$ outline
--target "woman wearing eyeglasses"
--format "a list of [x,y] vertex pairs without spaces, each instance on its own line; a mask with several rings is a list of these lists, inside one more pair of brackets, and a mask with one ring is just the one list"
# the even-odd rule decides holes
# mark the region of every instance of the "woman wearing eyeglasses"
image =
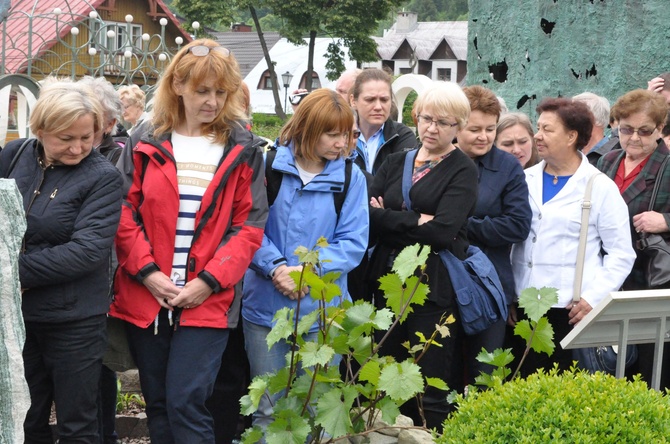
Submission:
[[214,442],[213,421],[204,403],[211,394],[228,337],[228,330],[238,324],[240,295],[235,290],[262,241],[267,209],[264,187],[262,154],[256,138],[246,129],[240,73],[235,57],[214,41],[203,39],[192,42],[177,53],[161,78],[155,97],[152,138],[142,140],[134,150],[134,179],[124,206],[116,240],[119,264],[115,284],[115,298],[110,315],[125,320],[131,352],[138,368],[145,401],[151,440],[158,443]]
[[[470,103],[471,113],[466,126],[457,133],[458,147],[473,160],[479,172],[478,198],[474,213],[468,222],[468,238],[471,243],[479,247],[493,263],[500,279],[510,311],[510,323],[514,323],[516,311],[511,307],[516,297],[510,257],[512,244],[525,240],[529,233],[532,214],[528,199],[528,190],[523,169],[518,161],[514,156],[499,149],[494,145],[497,124],[501,111],[500,102],[493,92],[483,87],[476,85],[464,88],[464,92]],[[493,367],[477,361],[476,357],[484,347],[489,353],[503,346],[507,319],[501,319],[484,331],[475,335],[465,337],[466,367],[466,381],[470,384],[474,384],[475,378],[482,373],[491,373]]]
[[[668,106],[662,96],[652,91],[639,89],[627,93],[618,99],[612,109],[613,117],[619,121],[619,133],[621,149],[614,150],[601,158],[597,167],[615,182],[628,208],[633,246],[637,255],[632,271],[622,286],[624,290],[636,290],[647,289],[644,272],[645,264],[644,257],[635,242],[645,233],[662,233],[667,243],[670,239],[670,196],[667,191],[670,187],[670,163],[665,165],[664,171],[660,169],[662,162],[670,153],[661,135],[668,111]],[[638,359],[639,371],[647,382],[651,383],[653,355],[653,344],[638,345]],[[648,211],[654,185],[659,179],[661,183],[653,211]],[[663,375],[662,386],[668,386],[667,375]],[[670,353],[665,353],[664,357],[670,356]]]
[[[531,350],[521,370],[524,376],[540,368],[549,369],[556,363],[561,371],[569,369],[573,362],[573,351],[562,349],[559,343],[590,311],[612,291],[617,291],[628,275],[634,260],[626,214],[626,207],[614,183],[599,173],[580,151],[590,139],[594,118],[587,106],[577,100],[562,98],[547,98],[540,103],[536,110],[539,115],[535,137],[541,162],[525,171],[532,214],[531,230],[527,239],[512,247],[512,264],[517,294],[529,287],[549,287],[558,289],[558,302],[549,310],[547,317],[554,330],[555,351],[551,356]],[[586,241],[580,301],[573,302],[583,203],[588,182],[594,175]]]
[[[393,356],[400,361],[410,357],[403,343],[417,344],[416,331],[428,338],[433,334],[435,327],[450,315],[456,316],[456,324],[449,325],[450,335],[444,338],[438,337],[441,347],[431,346],[419,363],[425,377],[440,377],[452,390],[463,391],[463,378],[462,333],[453,289],[446,269],[437,253],[440,249],[447,249],[460,259],[465,259],[468,246],[467,231],[468,218],[472,216],[477,196],[477,169],[471,160],[451,143],[457,132],[465,126],[470,113],[470,104],[458,85],[450,82],[436,82],[433,86],[421,93],[416,101],[419,136],[423,145],[417,150],[393,154],[385,160],[374,179],[370,191],[371,203],[371,232],[377,242],[370,264],[370,288],[378,289],[374,292],[375,305],[385,307],[385,297],[379,289],[378,279],[388,273],[396,256],[404,247],[418,243],[430,246],[432,251],[427,261],[426,273],[429,278],[430,292],[424,306],[415,306],[405,321],[394,329],[381,348],[381,353]],[[423,410],[428,427],[440,429],[451,408],[445,392],[428,387],[423,398]],[[413,164],[410,190],[411,212],[403,198],[402,188],[403,172],[406,156],[412,156]],[[423,424],[416,400],[409,400],[402,408],[403,414],[410,416],[416,424]]]

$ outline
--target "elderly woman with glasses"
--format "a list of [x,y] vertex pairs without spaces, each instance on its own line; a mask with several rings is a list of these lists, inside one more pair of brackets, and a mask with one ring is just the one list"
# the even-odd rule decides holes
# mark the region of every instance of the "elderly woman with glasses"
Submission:
[[[425,376],[442,378],[452,390],[463,390],[463,373],[462,333],[454,292],[448,273],[437,252],[446,248],[460,259],[465,259],[469,244],[467,234],[468,218],[472,216],[477,198],[477,168],[467,155],[455,147],[452,142],[458,131],[464,128],[470,114],[470,104],[459,86],[450,82],[437,82],[420,94],[416,102],[419,136],[423,145],[418,149],[392,154],[385,160],[374,179],[369,194],[371,198],[371,234],[376,234],[377,244],[370,262],[371,287],[377,289],[374,294],[375,304],[379,307],[385,306],[384,294],[380,291],[378,279],[388,273],[395,257],[405,247],[416,243],[430,246],[432,252],[427,261],[426,272],[429,278],[430,292],[424,306],[415,306],[403,324],[399,324],[390,334],[380,350],[382,354],[394,356],[399,361],[409,358],[408,351],[403,345],[408,340],[412,346],[418,343],[417,331],[430,338],[436,327],[449,315],[455,315],[456,323],[449,326],[450,336],[436,340],[442,345],[430,347],[420,362]],[[451,408],[443,391],[428,387],[423,398],[423,413],[428,427],[440,429]],[[403,198],[402,185],[406,156],[412,156],[411,187],[409,191],[411,210]],[[411,417],[416,424],[422,424],[423,419],[416,400],[410,400],[400,409],[404,414]]]
[[133,151],[135,175],[122,214],[116,240],[119,264],[115,282],[115,298],[110,314],[126,321],[130,349],[138,368],[145,401],[151,441],[162,444],[214,442],[213,420],[205,404],[211,393],[231,329],[238,324],[241,294],[236,290],[256,250],[260,247],[268,211],[264,189],[262,153],[257,139],[246,129],[241,78],[237,62],[229,52],[212,40],[203,39],[192,42],[177,53],[161,78],[155,97],[152,138],[142,140]]
[[[624,290],[635,290],[648,289],[645,279],[645,259],[635,242],[646,233],[660,233],[668,243],[670,239],[670,195],[667,191],[670,187],[670,164],[666,163],[662,170],[662,162],[670,153],[662,137],[662,132],[668,111],[668,105],[662,96],[652,91],[639,89],[627,93],[618,99],[612,109],[613,117],[619,121],[619,133],[621,149],[614,150],[608,153],[599,160],[598,168],[615,182],[628,208],[629,221],[633,244],[637,256],[632,271],[622,286]],[[638,359],[639,371],[647,382],[651,382],[653,355],[653,345],[638,345]],[[657,181],[661,181],[658,194],[653,208],[649,208],[653,188]],[[670,381],[664,380],[662,384],[666,387]]]
[[[561,370],[570,369],[573,361],[573,351],[561,349],[559,343],[591,310],[611,292],[618,290],[630,272],[635,257],[631,244],[626,207],[614,183],[590,164],[586,156],[580,151],[590,140],[594,119],[586,104],[575,100],[563,98],[546,98],[537,107],[538,119],[535,139],[542,162],[525,170],[532,216],[530,234],[526,240],[512,247],[512,264],[517,294],[529,287],[549,287],[558,289],[558,302],[549,310],[547,317],[554,330],[555,351],[551,357],[530,350],[521,373],[526,375],[539,368],[550,369],[556,362]],[[577,269],[583,201],[588,184],[593,176],[590,208],[583,269]],[[578,271],[584,274],[578,302],[573,300],[574,293],[573,284]]]

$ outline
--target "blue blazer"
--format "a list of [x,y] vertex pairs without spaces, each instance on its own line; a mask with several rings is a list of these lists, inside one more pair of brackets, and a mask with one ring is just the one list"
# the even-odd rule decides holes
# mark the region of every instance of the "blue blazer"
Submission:
[[514,280],[510,258],[510,252],[512,244],[526,240],[529,234],[532,216],[527,185],[523,169],[515,157],[493,146],[488,153],[480,157],[473,159],[479,170],[479,193],[474,215],[469,218],[467,228],[469,241],[484,251],[496,268],[509,305],[516,299]]

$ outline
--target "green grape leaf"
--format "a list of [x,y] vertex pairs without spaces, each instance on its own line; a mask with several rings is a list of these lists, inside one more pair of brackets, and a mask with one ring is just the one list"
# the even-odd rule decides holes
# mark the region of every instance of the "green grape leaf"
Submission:
[[[546,318],[541,318],[537,324],[531,322],[525,319],[517,322],[514,333],[526,340],[526,344],[530,341],[530,347],[537,352],[545,352],[550,355],[552,354],[554,349],[553,338],[553,329]],[[533,335],[533,328],[531,325],[536,326],[536,330]]]
[[384,391],[389,397],[395,401],[407,401],[423,390],[423,378],[421,374],[420,367],[409,359],[399,363],[394,363],[387,365],[382,369],[379,381],[379,389]]
[[352,355],[357,362],[362,363],[366,361],[370,357],[371,353],[371,349],[372,339],[368,336],[359,336],[355,338],[349,338],[348,344],[353,350]]
[[333,271],[325,274],[321,277],[321,280],[326,283],[332,283],[336,281],[341,275],[343,273],[339,272]]
[[298,322],[297,331],[298,335],[302,335],[309,332],[309,331],[314,325],[317,320],[319,314],[319,310],[314,310],[301,318]]
[[300,354],[303,366],[310,367],[314,366],[318,364],[323,366],[329,362],[333,357],[335,353],[332,347],[328,345],[315,342],[306,342],[300,349]]
[[523,290],[519,297],[519,306],[524,309],[526,315],[531,321],[536,322],[547,313],[550,308],[558,302],[558,291],[556,288],[546,287],[542,287],[540,290],[534,287],[530,287]]
[[[310,287],[310,293],[313,299],[320,299],[322,293],[325,289],[326,285],[321,279],[321,278],[312,271],[308,270],[304,270],[302,274],[303,284]],[[296,270],[290,273],[290,275],[296,283],[296,289],[300,281],[301,272]]]
[[317,239],[316,246],[321,248],[325,248],[329,246],[329,244],[326,238],[322,236]]
[[299,415],[300,409],[294,412],[290,410],[282,411],[283,416],[277,418],[267,426],[266,433],[266,444],[304,444],[310,432],[310,427],[307,419],[303,418]]
[[477,361],[497,367],[504,367],[508,365],[513,361],[514,357],[512,353],[512,349],[496,349],[491,353],[487,352],[485,348],[482,347],[481,352],[476,356]]
[[288,366],[284,366],[277,371],[273,374],[271,374],[267,380],[267,389],[269,393],[274,394],[278,393],[283,390],[287,388],[288,384],[289,376],[289,370]]
[[317,403],[317,407],[318,411],[316,415],[315,422],[323,426],[326,433],[334,438],[346,435],[352,428],[351,420],[349,413],[357,394],[356,390],[350,386],[344,386],[340,389],[334,388],[320,397]]
[[293,332],[293,322],[294,310],[285,307],[278,310],[273,317],[275,324],[266,338],[266,341],[268,345],[268,349],[273,345],[281,340],[286,340]]
[[254,413],[258,408],[260,399],[266,391],[267,383],[263,376],[259,376],[254,378],[248,389],[248,394],[242,397],[240,401],[241,406],[241,410],[244,415],[248,415]]
[[449,389],[446,383],[446,382],[439,378],[437,378],[425,377],[427,386],[430,386],[436,388],[440,390],[446,391]]
[[396,273],[402,282],[405,282],[409,276],[413,275],[417,268],[424,265],[430,252],[430,247],[417,244],[406,247],[397,255],[394,261],[392,269],[394,273]]
[[544,352],[551,356],[553,353],[555,347],[553,341],[554,333],[552,325],[549,322],[547,318],[543,317],[537,322],[536,329],[531,346],[536,352]]
[[397,416],[401,413],[398,406],[394,401],[389,398],[383,398],[378,402],[376,407],[381,411],[382,415],[382,420],[389,424],[395,424]]
[[247,429],[244,433],[241,438],[241,444],[255,444],[261,441],[263,436],[263,432],[261,428],[257,426]]
[[395,316],[399,316],[401,308],[403,304],[403,295],[405,290],[402,281],[398,275],[394,274],[388,274],[379,278],[380,285],[379,289],[383,291],[386,299],[386,304],[393,312]]
[[[333,283],[325,283],[325,291],[323,294],[323,298],[326,303],[330,303],[335,297],[341,296],[341,289],[337,284]],[[312,296],[314,299],[314,294]]]
[[359,380],[369,382],[373,384],[377,384],[378,383],[381,372],[380,364],[376,361],[371,360],[366,363],[361,369],[359,375]]
[[298,256],[298,261],[302,264],[311,264],[313,265],[318,263],[319,259],[319,255],[318,251],[314,250],[309,250],[303,246],[299,246],[294,252],[295,255]]

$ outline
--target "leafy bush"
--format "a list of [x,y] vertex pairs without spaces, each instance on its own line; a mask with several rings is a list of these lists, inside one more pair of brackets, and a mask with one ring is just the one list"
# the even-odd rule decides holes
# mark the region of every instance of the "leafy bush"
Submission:
[[[257,443],[264,434],[267,444],[331,442],[335,438],[358,435],[375,430],[373,425],[378,417],[388,424],[394,424],[402,404],[414,397],[421,406],[423,390],[429,385],[445,391],[449,388],[441,379],[422,376],[418,362],[430,346],[438,346],[436,339],[448,335],[448,324],[455,322],[453,317],[443,319],[429,338],[420,336],[418,345],[409,348],[410,358],[400,362],[389,356],[380,356],[378,352],[388,333],[379,342],[375,341],[374,332],[391,330],[411,313],[414,305],[424,305],[429,289],[425,282],[425,263],[431,248],[417,245],[407,247],[396,256],[392,272],[380,279],[381,289],[385,292],[387,308],[378,309],[366,301],[343,301],[339,306],[325,307],[329,302],[342,294],[335,281],[340,276],[339,272],[322,273],[318,250],[329,245],[322,237],[313,251],[300,246],[295,252],[304,266],[302,272],[291,272],[297,288],[310,287],[309,297],[320,301],[320,308],[299,319],[300,299],[295,310],[282,307],[274,316],[275,325],[266,339],[269,347],[281,340],[290,341],[293,346],[287,356],[287,366],[273,373],[256,376],[249,387],[249,393],[241,399],[242,414],[249,415],[257,410],[261,399],[266,393],[282,395],[273,407],[273,420],[264,432],[258,425],[247,430],[243,436],[243,443]],[[319,330],[318,342],[306,341],[303,337],[316,322]],[[341,355],[346,369],[344,377],[331,362],[336,354]]]
[[592,375],[575,369],[560,374],[554,369],[548,373],[538,372],[524,380],[519,378],[505,383],[500,382],[486,391],[476,392],[465,397],[458,396],[459,408],[444,424],[444,434],[435,442],[440,443],[537,443],[554,441],[568,443],[667,443],[670,438],[670,405],[668,397],[656,391],[648,389],[646,384],[638,379],[629,381],[600,373]]
[[254,113],[252,119],[252,132],[260,136],[273,141],[277,138],[282,127],[285,122],[275,115],[273,114],[266,114]]

